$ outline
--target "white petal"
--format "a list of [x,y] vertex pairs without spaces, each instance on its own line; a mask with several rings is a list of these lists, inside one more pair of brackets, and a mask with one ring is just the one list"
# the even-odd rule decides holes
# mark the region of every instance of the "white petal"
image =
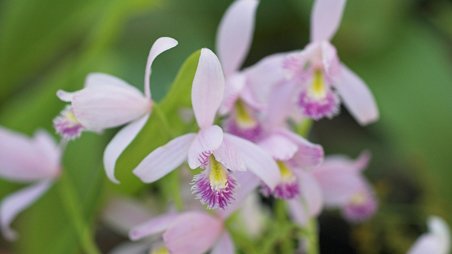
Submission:
[[208,156],[210,156],[215,150],[219,148],[223,141],[223,133],[222,129],[218,126],[214,125],[209,127],[205,129],[201,129],[200,131],[191,145],[188,151],[188,163],[190,168],[193,169],[197,168],[202,165],[207,163]]
[[322,192],[315,178],[310,174],[306,172],[299,172],[298,174],[299,180],[303,201],[307,209],[307,213],[310,217],[314,217],[320,214],[321,210],[322,210],[323,204]]
[[166,51],[176,46],[177,46],[178,42],[175,39],[167,37],[161,37],[155,41],[150,50],[146,66],[144,87],[145,93],[148,99],[151,99],[150,80],[151,73],[152,71],[151,69],[153,61],[155,60],[157,56]]
[[2,233],[7,239],[12,240],[17,238],[16,232],[12,229],[10,227],[11,222],[15,219],[18,214],[19,213],[28,207],[40,197],[44,192],[48,190],[51,185],[52,181],[43,181],[39,183],[26,188],[10,195],[5,198],[0,205],[0,225]]
[[192,87],[192,102],[193,108],[198,125],[202,128],[205,128],[213,124],[217,110],[218,110],[223,99],[225,81],[221,65],[215,54],[210,49],[202,48]]
[[298,224],[299,226],[304,227],[306,226],[310,218],[303,204],[297,199],[291,199],[287,201],[288,206],[290,215],[294,221],[294,222]]
[[230,236],[229,233],[225,232],[221,235],[221,237],[220,238],[215,245],[211,252],[211,254],[233,254],[235,253],[234,249],[234,245]]
[[341,70],[340,78],[336,81],[334,85],[337,90],[339,94],[342,98],[345,105],[358,122],[362,125],[366,125],[373,122],[377,121],[379,117],[379,113],[375,99],[371,92],[365,83],[355,74],[344,65],[342,65]]
[[119,182],[116,178],[114,174],[116,162],[119,157],[122,153],[134,139],[136,137],[147,121],[149,117],[149,113],[141,118],[131,123],[120,130],[110,142],[105,149],[103,158],[104,166],[107,176],[113,183],[119,184]]
[[187,134],[176,138],[172,140],[163,146],[156,149],[147,156],[133,171],[134,174],[140,178],[143,182],[150,183],[158,180],[176,168],[184,162],[187,158],[187,153],[189,148],[195,137],[195,134]]
[[237,152],[234,145],[229,143],[228,139],[223,139],[223,141],[219,148],[214,151],[214,155],[216,160],[218,161],[228,169],[232,171],[245,171],[246,169],[246,165]]
[[259,2],[256,0],[238,0],[231,5],[226,12],[220,24],[217,36],[217,46],[218,54],[221,60],[226,76],[229,76],[238,70],[243,62],[248,52],[251,45],[254,28],[254,22],[256,10]]
[[258,177],[266,184],[272,189],[279,183],[281,177],[279,169],[276,163],[268,153],[267,153],[261,148],[254,144],[249,141],[243,139],[229,134],[224,134],[224,139],[226,139],[232,144],[233,144],[247,167],[247,169]]
[[26,182],[51,178],[55,177],[58,173],[59,167],[59,151],[53,146],[55,145],[49,136],[45,137],[41,134],[38,134],[34,140],[19,133],[13,132],[4,128],[0,127],[0,176],[11,181],[15,181]]
[[72,106],[75,116],[86,129],[94,131],[100,131],[104,129],[119,126],[135,120],[150,112],[151,101],[144,96],[139,90],[118,79],[108,75],[102,74],[91,74],[87,79],[87,87],[75,93],[72,99]]
[[331,40],[338,28],[342,17],[345,6],[346,0],[316,0],[312,11],[311,22],[311,41],[318,42],[318,41]]

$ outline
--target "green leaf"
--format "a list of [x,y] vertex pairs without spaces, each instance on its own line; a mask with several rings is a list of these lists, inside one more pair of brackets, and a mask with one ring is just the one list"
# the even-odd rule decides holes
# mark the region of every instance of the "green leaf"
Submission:
[[128,192],[133,192],[137,191],[143,187],[143,185],[136,176],[133,175],[132,170],[152,151],[156,148],[168,142],[170,139],[187,131],[187,125],[181,117],[181,109],[191,108],[191,86],[197,67],[200,54],[198,50],[188,58],[182,66],[176,78],[167,94],[160,104],[154,104],[151,116],[141,131],[134,140],[118,159],[117,165],[115,170],[117,177],[121,184],[116,187],[117,189]]

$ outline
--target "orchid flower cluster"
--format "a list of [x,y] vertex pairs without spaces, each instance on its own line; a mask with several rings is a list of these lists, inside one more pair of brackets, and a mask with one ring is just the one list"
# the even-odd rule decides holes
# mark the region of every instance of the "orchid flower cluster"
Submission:
[[[167,213],[130,227],[129,238],[134,241],[158,234],[163,236],[154,253],[223,253],[234,253],[234,245],[226,221],[237,211],[242,211],[256,195],[286,201],[289,217],[303,229],[326,208],[337,208],[350,222],[360,222],[369,218],[376,212],[378,205],[375,193],[362,173],[370,161],[370,152],[364,151],[356,160],[340,155],[325,156],[322,146],[308,141],[305,133],[296,133],[294,126],[309,126],[311,122],[336,116],[342,103],[360,125],[367,125],[378,120],[379,114],[374,97],[364,82],[339,60],[336,48],[331,41],[339,26],[345,6],[345,0],[316,0],[312,11],[310,43],[303,49],[269,56],[249,67],[241,68],[251,45],[255,15],[259,2],[255,0],[237,0],[228,9],[221,22],[217,37],[217,55],[206,47],[201,50],[191,89],[192,110],[198,128],[196,132],[183,134],[149,153],[132,172],[143,182],[153,183],[186,164],[192,170],[192,177],[182,183],[191,189],[192,195],[185,195],[184,200],[191,209],[180,211],[169,209]],[[104,73],[91,73],[86,79],[84,88],[76,92],[57,91],[58,98],[68,104],[54,121],[55,130],[63,139],[59,147],[47,133],[40,131],[32,138],[0,128],[0,176],[12,181],[37,183],[6,198],[0,205],[0,226],[5,237],[12,239],[16,234],[9,226],[15,216],[42,195],[58,177],[62,166],[60,162],[64,145],[88,131],[99,133],[106,129],[124,126],[108,144],[103,155],[104,167],[108,178],[116,184],[120,183],[115,176],[116,161],[140,132],[151,117],[155,102],[152,98],[150,79],[153,63],[159,55],[177,46],[178,42],[167,36],[156,40],[150,50],[145,70],[144,93],[119,78]],[[450,247],[447,227],[440,218],[430,219],[431,234],[424,236],[409,253],[427,253],[427,249],[435,249],[434,253],[446,253]],[[254,198],[252,208],[256,215],[263,205]]]

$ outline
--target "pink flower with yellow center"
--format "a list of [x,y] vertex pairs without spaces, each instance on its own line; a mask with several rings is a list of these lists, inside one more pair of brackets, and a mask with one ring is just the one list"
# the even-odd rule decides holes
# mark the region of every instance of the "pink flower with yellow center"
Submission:
[[107,74],[97,73],[89,74],[86,79],[84,88],[75,92],[58,91],[57,95],[62,101],[70,103],[54,121],[54,126],[56,130],[64,139],[69,140],[79,137],[83,131],[89,131],[100,132],[108,128],[112,128],[127,124],[129,124],[120,130],[108,145],[104,153],[104,165],[107,175],[112,182],[119,183],[114,174],[115,164],[120,155],[133,140],[145,124],[152,111],[152,101],[150,85],[150,77],[152,64],[158,55],[176,46],[178,41],[167,37],[163,37],[156,40],[152,46],[149,53],[146,66],[144,82],[144,94],[133,86],[118,78]]
[[223,132],[222,128],[214,124],[214,119],[223,98],[224,84],[224,78],[221,65],[215,54],[208,49],[202,49],[192,88],[192,101],[194,114],[200,130],[196,133],[191,133],[183,135],[174,139],[150,153],[133,171],[142,181],[150,183],[158,180],[179,166],[186,160],[191,169],[202,168],[202,172],[194,177],[192,190],[200,200],[210,208],[224,208],[234,200],[234,190],[236,185],[233,172],[249,170],[260,178],[273,189],[279,180],[280,176],[277,166],[270,155],[256,145],[244,139]]

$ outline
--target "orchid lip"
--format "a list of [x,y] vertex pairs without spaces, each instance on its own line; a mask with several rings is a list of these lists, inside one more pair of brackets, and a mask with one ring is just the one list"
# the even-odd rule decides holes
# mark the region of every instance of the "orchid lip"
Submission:
[[194,176],[192,190],[198,199],[210,209],[214,209],[218,208],[225,209],[234,199],[234,192],[236,185],[236,181],[225,167],[212,156],[208,157],[208,168],[203,172],[199,174]]
[[75,115],[73,111],[71,106],[67,106],[60,114],[60,115],[55,118],[53,122],[56,132],[60,135],[65,139],[68,140],[72,140],[78,138],[81,134],[85,128],[84,127],[78,120]]
[[292,199],[296,197],[300,194],[300,188],[298,183],[297,178],[293,173],[291,169],[282,161],[278,161],[277,164],[280,170],[281,176],[282,181],[277,185],[273,191],[269,187],[265,185],[261,188],[261,191],[264,196],[269,196],[271,195],[279,199]]

